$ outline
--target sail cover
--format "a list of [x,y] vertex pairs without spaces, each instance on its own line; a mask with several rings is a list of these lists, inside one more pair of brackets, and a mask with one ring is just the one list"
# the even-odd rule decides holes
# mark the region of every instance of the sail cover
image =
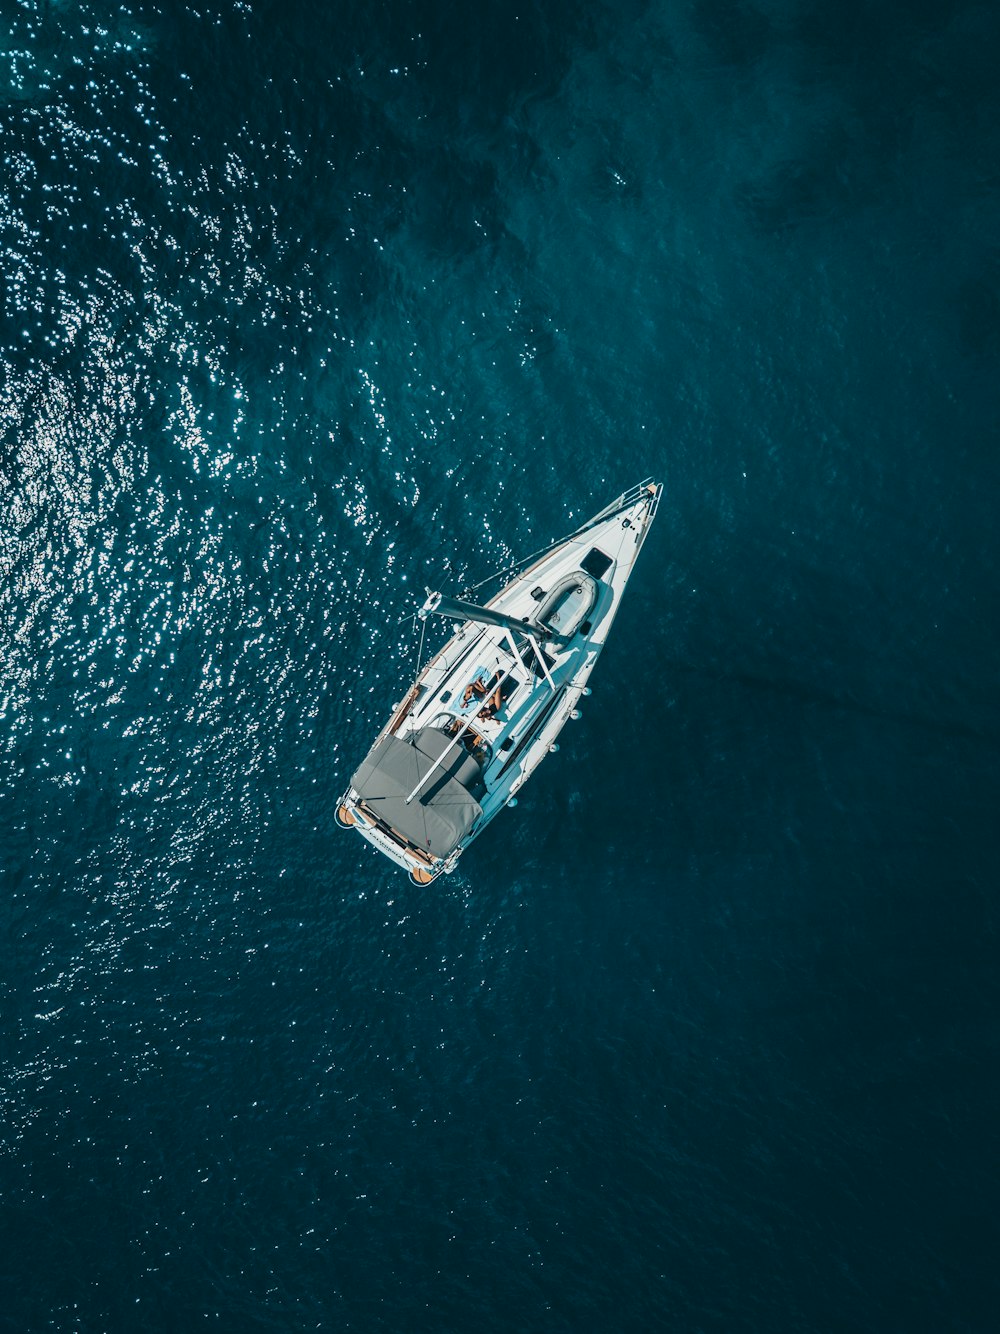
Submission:
[[[388,734],[377,743],[352,778],[352,787],[379,818],[429,854],[442,859],[452,852],[483,812],[475,794],[482,795],[484,789],[480,766],[467,750],[439,729],[429,727],[404,739]],[[408,805],[405,799],[443,754],[444,758]]]

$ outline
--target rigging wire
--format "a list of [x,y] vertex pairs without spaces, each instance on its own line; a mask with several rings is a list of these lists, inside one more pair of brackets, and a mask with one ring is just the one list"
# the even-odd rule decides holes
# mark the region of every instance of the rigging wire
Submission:
[[569,539],[563,538],[553,542],[533,553],[497,571],[475,584],[469,586],[468,593],[476,592],[487,584],[506,575],[512,575]]
[[427,623],[426,618],[421,618],[420,622],[421,628],[417,657],[416,672],[419,674],[423,657],[423,653],[425,636]]
[[617,507],[622,507],[649,485],[647,481],[625,493],[616,501],[573,532],[568,538],[560,538],[531,554],[500,569],[479,582],[468,587],[468,592],[473,593],[494,580],[517,572],[562,544],[582,534],[612,513]]
[[[651,486],[651,478],[646,480],[622,494],[618,499],[566,537],[558,539],[529,555],[501,568],[475,584],[467,585],[460,591],[460,596],[467,597],[496,580],[507,576],[511,576],[564,543],[584,533],[601,521],[611,516],[614,511],[625,507]],[[450,558],[446,558],[443,573],[454,573]]]

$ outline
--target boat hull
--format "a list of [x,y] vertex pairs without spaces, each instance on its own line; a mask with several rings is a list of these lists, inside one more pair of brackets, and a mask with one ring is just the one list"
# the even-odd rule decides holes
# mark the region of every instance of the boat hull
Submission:
[[[626,493],[569,536],[532,560],[483,605],[500,625],[468,619],[428,662],[390,717],[336,808],[337,823],[354,830],[422,885],[454,870],[459,857],[514,797],[554,745],[565,724],[574,716],[605,643],[658,505],[662,487],[648,480]],[[460,755],[465,762],[461,777],[467,788],[467,811],[477,813],[471,824],[438,819],[461,798],[445,770]],[[388,736],[412,746],[414,764],[407,770],[405,750]],[[392,764],[377,762],[389,749],[394,754]],[[429,752],[426,740],[433,736],[436,744]],[[416,780],[408,793],[407,773]],[[426,754],[440,755],[428,765]]]

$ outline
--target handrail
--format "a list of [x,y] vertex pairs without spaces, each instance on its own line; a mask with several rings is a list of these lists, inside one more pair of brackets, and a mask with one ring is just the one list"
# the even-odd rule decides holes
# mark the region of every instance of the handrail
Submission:
[[558,539],[541,549],[497,571],[475,584],[466,587],[471,594],[505,574],[513,574],[523,569],[542,556],[588,531],[597,524],[611,517],[617,512],[630,506],[640,499],[643,493],[651,494],[653,498],[650,519],[654,517],[662,489],[662,484],[655,483],[652,477],[648,477],[641,482],[632,486],[605,508],[567,536]]

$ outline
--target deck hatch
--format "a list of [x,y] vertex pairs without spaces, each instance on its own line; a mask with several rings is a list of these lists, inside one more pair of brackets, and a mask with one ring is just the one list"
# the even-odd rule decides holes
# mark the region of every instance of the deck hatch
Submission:
[[596,579],[601,579],[612,564],[612,558],[608,556],[598,548],[592,547],[581,564],[581,569]]

